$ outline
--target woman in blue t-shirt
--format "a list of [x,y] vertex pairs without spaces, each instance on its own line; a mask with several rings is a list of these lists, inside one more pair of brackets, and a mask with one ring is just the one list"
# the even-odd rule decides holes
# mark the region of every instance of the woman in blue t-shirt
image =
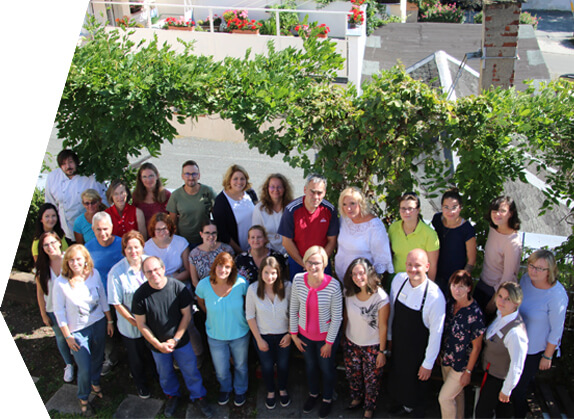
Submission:
[[[249,328],[245,315],[244,299],[247,292],[248,284],[245,279],[237,274],[237,268],[231,255],[226,252],[221,252],[215,259],[208,277],[203,278],[196,287],[196,294],[199,306],[207,315],[206,330],[209,347],[217,378],[220,385],[218,404],[223,405],[227,404],[232,388],[235,393],[234,405],[241,406],[245,403],[248,386],[248,366]],[[233,378],[230,369],[230,354],[233,359],[235,372]]]

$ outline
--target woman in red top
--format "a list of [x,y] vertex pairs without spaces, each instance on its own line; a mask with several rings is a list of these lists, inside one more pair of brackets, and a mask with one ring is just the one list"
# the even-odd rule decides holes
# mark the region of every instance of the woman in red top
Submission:
[[105,210],[112,218],[113,228],[112,234],[121,238],[127,232],[133,230],[138,230],[143,236],[147,240],[147,234],[145,220],[143,213],[140,209],[128,203],[131,199],[131,195],[127,183],[123,180],[117,179],[112,181],[106,193],[107,201],[113,205]]
[[168,213],[166,206],[171,195],[170,191],[164,188],[157,167],[151,163],[147,162],[140,166],[137,175],[136,185],[133,194],[133,205],[142,210],[147,226],[153,215],[159,212]]

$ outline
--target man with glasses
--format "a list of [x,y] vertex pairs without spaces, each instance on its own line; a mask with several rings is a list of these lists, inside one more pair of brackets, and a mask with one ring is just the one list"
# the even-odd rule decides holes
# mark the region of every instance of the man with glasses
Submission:
[[49,173],[46,180],[45,193],[45,202],[53,204],[58,210],[61,225],[65,233],[67,242],[71,244],[75,242],[75,238],[73,229],[75,220],[84,212],[84,208],[82,204],[81,193],[87,189],[94,189],[103,197],[105,197],[105,189],[103,185],[95,180],[93,175],[89,177],[78,175],[77,171],[79,164],[79,159],[76,153],[68,149],[64,149],[58,154],[57,158],[58,168]]
[[190,250],[202,243],[200,232],[202,223],[210,218],[210,215],[216,195],[212,188],[199,182],[200,178],[200,171],[197,163],[191,159],[182,164],[182,178],[184,185],[173,192],[169,200],[166,208],[170,216],[176,225],[178,235],[185,237],[190,244]]

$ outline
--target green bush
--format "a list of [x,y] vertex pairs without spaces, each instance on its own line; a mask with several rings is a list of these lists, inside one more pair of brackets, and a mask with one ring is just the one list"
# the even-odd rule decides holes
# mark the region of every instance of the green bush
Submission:
[[37,188],[35,188],[29,209],[15,257],[13,265],[14,269],[27,272],[31,271],[34,265],[31,250],[33,240],[34,228],[35,223],[38,216],[39,207],[45,202],[44,191]]
[[[531,15],[529,12],[521,12],[519,20],[520,25],[521,24],[528,24],[532,25],[536,30],[540,19],[540,18],[536,16]],[[474,23],[482,23],[483,19],[483,13],[482,11],[478,13],[477,13],[474,18]]]
[[464,14],[463,11],[454,4],[448,4],[444,5],[439,3],[432,4],[423,11],[419,9],[419,15],[418,22],[433,22],[456,23],[462,23]]

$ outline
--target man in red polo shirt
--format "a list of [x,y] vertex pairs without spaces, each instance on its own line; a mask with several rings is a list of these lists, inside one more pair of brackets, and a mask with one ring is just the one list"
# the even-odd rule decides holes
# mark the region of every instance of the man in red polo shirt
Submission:
[[[277,232],[282,236],[282,243],[289,255],[288,260],[291,280],[296,273],[304,271],[302,258],[308,248],[314,245],[323,246],[330,258],[336,246],[336,241],[339,230],[339,222],[335,206],[323,199],[326,193],[327,182],[325,177],[317,174],[312,174],[307,177],[304,189],[304,195],[296,199],[286,206]],[[331,270],[330,263],[325,272],[330,275]]]

